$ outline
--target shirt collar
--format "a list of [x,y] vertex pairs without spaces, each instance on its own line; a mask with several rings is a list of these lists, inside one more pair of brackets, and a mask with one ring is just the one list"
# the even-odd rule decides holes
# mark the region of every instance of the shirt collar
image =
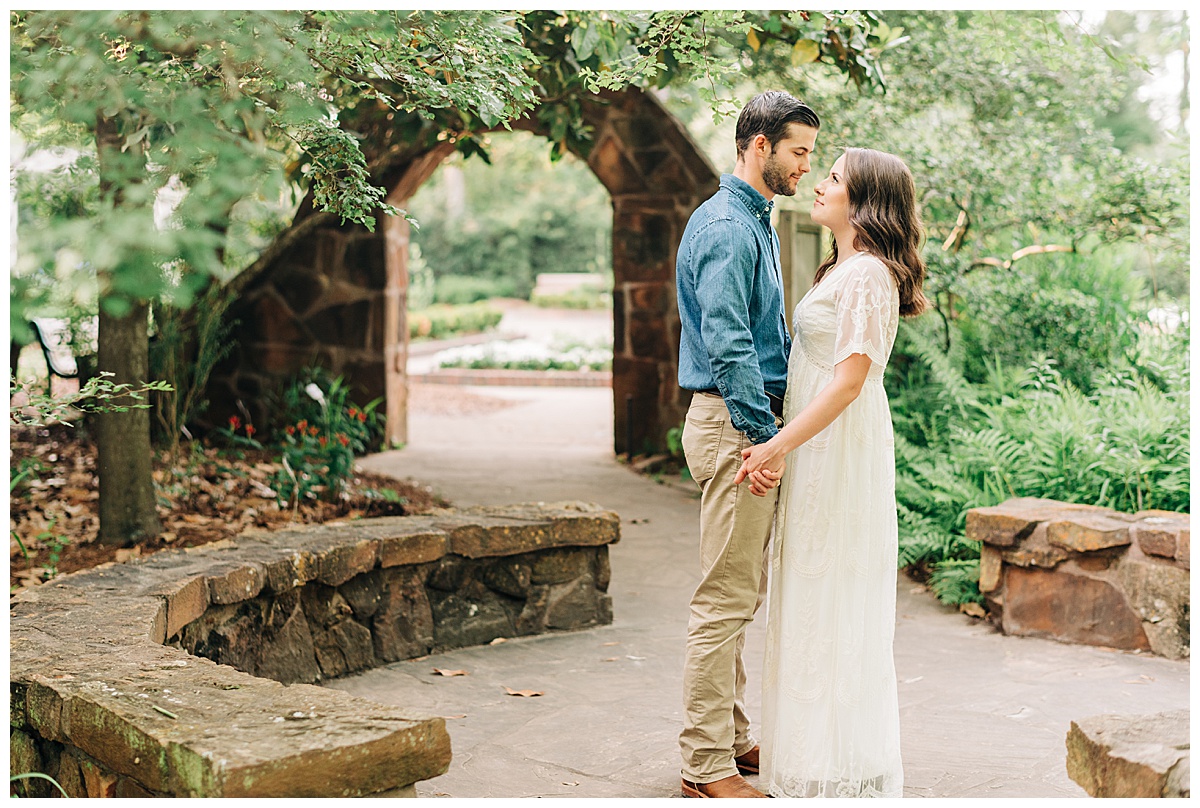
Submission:
[[720,180],[720,187],[727,189],[739,198],[755,218],[769,221],[774,205],[773,200],[769,201],[759,192],[749,184],[732,174],[722,174]]

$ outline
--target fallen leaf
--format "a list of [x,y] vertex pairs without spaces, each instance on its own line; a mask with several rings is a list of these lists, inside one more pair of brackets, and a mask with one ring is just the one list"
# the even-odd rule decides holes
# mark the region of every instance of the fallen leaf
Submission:
[[488,645],[496,645],[501,644],[507,642],[507,639],[503,637],[498,637],[490,641]]
[[544,691],[528,690],[515,690],[511,688],[505,687],[506,692],[510,695],[524,697],[535,697],[544,695]]
[[620,645],[620,641],[613,641],[611,642],[606,642],[602,644],[604,647]]
[[977,618],[982,618],[986,616],[986,611],[980,604],[971,602],[973,603],[965,603],[960,605],[960,611],[969,616]]
[[464,670],[453,670],[434,668],[433,673],[446,677],[463,676],[468,675],[468,671]]
[[140,557],[141,553],[141,548],[138,546],[126,549],[117,549],[115,553],[115,562],[122,563],[128,561],[134,558]]
[[167,531],[160,534],[161,540],[166,543],[170,543],[174,541],[178,538],[178,534],[174,532]]
[[922,586],[916,586],[909,589],[910,594],[919,594],[923,593],[927,591],[926,587]]
[[621,660],[620,659],[620,657],[608,657],[610,658],[606,658],[602,661],[608,662],[612,662]]

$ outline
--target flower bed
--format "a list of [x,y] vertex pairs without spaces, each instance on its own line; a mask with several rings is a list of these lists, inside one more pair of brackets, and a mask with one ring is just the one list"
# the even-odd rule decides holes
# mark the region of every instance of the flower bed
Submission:
[[544,371],[551,370],[610,370],[612,365],[612,345],[586,344],[579,343],[550,345],[530,339],[517,340],[456,348],[441,352],[436,357],[439,367],[446,368],[526,370]]

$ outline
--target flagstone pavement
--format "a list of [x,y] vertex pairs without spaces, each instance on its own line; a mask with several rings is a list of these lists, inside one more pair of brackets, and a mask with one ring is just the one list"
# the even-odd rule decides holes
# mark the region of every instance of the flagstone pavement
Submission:
[[[397,663],[327,684],[356,695],[446,717],[454,755],[447,774],[416,785],[423,797],[678,797],[680,760],[676,741],[682,714],[681,674],[689,597],[698,580],[698,500],[688,483],[661,484],[624,468],[612,452],[612,390],[604,388],[459,388],[431,384],[413,399],[423,404],[410,417],[410,445],[363,459],[363,467],[424,482],[456,505],[573,500],[596,502],[621,516],[621,541],[610,548],[614,621],[610,626],[510,640]],[[1065,740],[1071,721],[1102,713],[1144,714],[1189,706],[1189,663],[1047,640],[1003,636],[989,624],[938,603],[928,591],[901,574],[898,578],[895,656],[899,687],[906,797],[1086,797],[1065,771]],[[749,711],[758,720],[764,627],[761,618],[748,629]],[[541,691],[534,697],[510,696],[506,689]],[[433,674],[433,668],[468,672],[451,678]]]

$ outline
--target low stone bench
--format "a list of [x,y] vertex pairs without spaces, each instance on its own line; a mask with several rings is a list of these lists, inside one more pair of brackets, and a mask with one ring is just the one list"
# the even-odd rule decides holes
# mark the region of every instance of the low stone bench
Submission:
[[982,542],[979,585],[994,621],[1005,634],[1047,637],[1064,641],[1153,653],[1176,660],[1190,656],[1190,520],[1188,514],[1160,511],[1125,514],[1105,508],[1030,498],[1014,498],[997,506],[967,511],[966,537]]
[[1134,798],[1190,796],[1190,719],[1188,710],[1177,710],[1146,716],[1100,715],[1072,723],[1067,736],[1067,769],[1069,776],[1093,797],[1117,797]]
[[[56,778],[72,796],[413,796],[413,783],[440,775],[450,764],[450,742],[443,720],[307,684],[405,658],[494,639],[611,622],[607,545],[619,539],[619,517],[585,503],[542,503],[363,520],[241,535],[238,539],[68,575],[13,598],[10,616],[10,772],[43,772]],[[24,779],[13,790],[24,795],[50,795],[50,783]]]

